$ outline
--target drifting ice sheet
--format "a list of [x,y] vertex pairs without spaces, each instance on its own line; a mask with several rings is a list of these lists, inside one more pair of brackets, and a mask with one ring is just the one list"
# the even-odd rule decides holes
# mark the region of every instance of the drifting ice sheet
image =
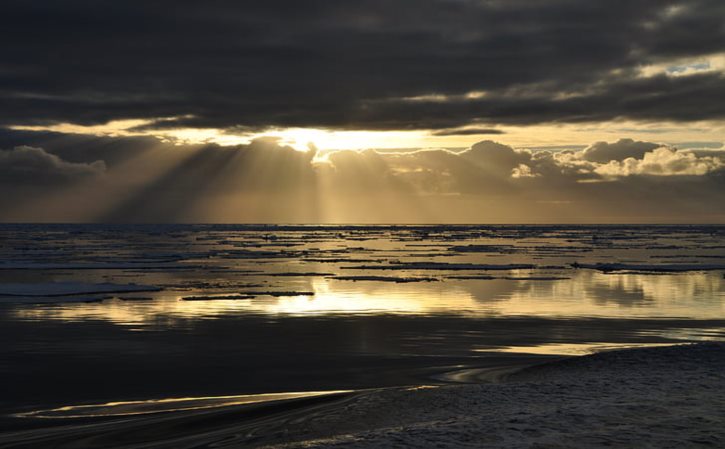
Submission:
[[131,284],[95,283],[63,282],[51,282],[47,283],[10,283],[0,284],[0,299],[49,298],[57,298],[65,301],[74,296],[83,295],[83,296],[114,293],[147,292],[160,291],[161,288],[147,285]]

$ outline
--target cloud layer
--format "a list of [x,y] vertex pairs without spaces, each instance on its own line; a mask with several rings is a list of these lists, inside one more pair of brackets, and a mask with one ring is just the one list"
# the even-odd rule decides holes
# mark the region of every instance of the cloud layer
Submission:
[[[46,149],[22,147],[0,153],[0,183],[6,195],[0,199],[0,220],[26,221],[261,222],[620,222],[725,221],[725,203],[721,200],[725,185],[725,150],[694,151],[623,139],[612,143],[596,143],[582,150],[554,151],[519,149],[491,141],[482,141],[463,151],[423,150],[409,152],[339,151],[319,153],[313,148],[303,153],[269,138],[234,147],[211,145],[173,145],[146,138],[100,138],[89,146],[85,138],[39,134],[37,145],[44,141]],[[58,182],[27,184],[21,180],[41,178]]]
[[725,53],[725,5],[721,0],[551,1],[397,0],[362,0],[354,2],[275,0],[261,2],[168,0],[153,1],[7,0],[0,7],[0,39],[5,43],[0,66],[0,124],[102,123],[122,118],[166,119],[151,126],[230,128],[256,130],[272,127],[310,127],[360,129],[452,129],[466,125],[487,129],[493,124],[574,123],[617,119],[687,121],[725,119],[725,78],[718,62]]

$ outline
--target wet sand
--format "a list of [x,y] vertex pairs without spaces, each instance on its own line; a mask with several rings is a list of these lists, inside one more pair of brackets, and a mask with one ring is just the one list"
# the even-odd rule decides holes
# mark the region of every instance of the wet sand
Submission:
[[72,448],[103,447],[145,448],[252,447],[278,448],[473,447],[521,448],[528,447],[566,448],[633,447],[721,447],[725,442],[725,343],[707,343],[692,345],[618,350],[554,361],[506,373],[492,369],[493,376],[485,379],[499,383],[402,387],[342,392],[303,398],[117,418],[30,419],[27,424],[39,427],[0,434],[0,448],[43,447]]

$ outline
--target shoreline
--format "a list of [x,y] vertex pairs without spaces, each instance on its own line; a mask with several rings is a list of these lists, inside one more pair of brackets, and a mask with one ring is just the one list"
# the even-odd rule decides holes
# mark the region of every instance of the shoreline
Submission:
[[113,419],[78,421],[47,427],[0,433],[0,447],[94,447],[204,447],[224,441],[229,447],[306,448],[352,447],[357,448],[388,447],[394,444],[410,447],[511,447],[625,447],[653,445],[657,447],[694,447],[707,443],[717,445],[725,441],[725,343],[698,343],[663,347],[614,350],[546,362],[507,373],[503,383],[384,388],[341,393],[327,396],[148,415]]

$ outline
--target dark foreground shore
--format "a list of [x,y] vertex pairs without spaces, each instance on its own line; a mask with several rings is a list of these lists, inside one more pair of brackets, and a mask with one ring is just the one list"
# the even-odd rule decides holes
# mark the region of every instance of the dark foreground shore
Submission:
[[337,393],[279,401],[123,417],[56,419],[29,419],[27,429],[0,434],[0,448],[84,448],[107,447],[140,448],[260,447],[271,448],[483,447],[504,448],[624,448],[639,447],[676,448],[725,446],[725,343],[705,343],[692,345],[612,351],[539,365],[510,374],[503,383],[491,384],[410,387]]

